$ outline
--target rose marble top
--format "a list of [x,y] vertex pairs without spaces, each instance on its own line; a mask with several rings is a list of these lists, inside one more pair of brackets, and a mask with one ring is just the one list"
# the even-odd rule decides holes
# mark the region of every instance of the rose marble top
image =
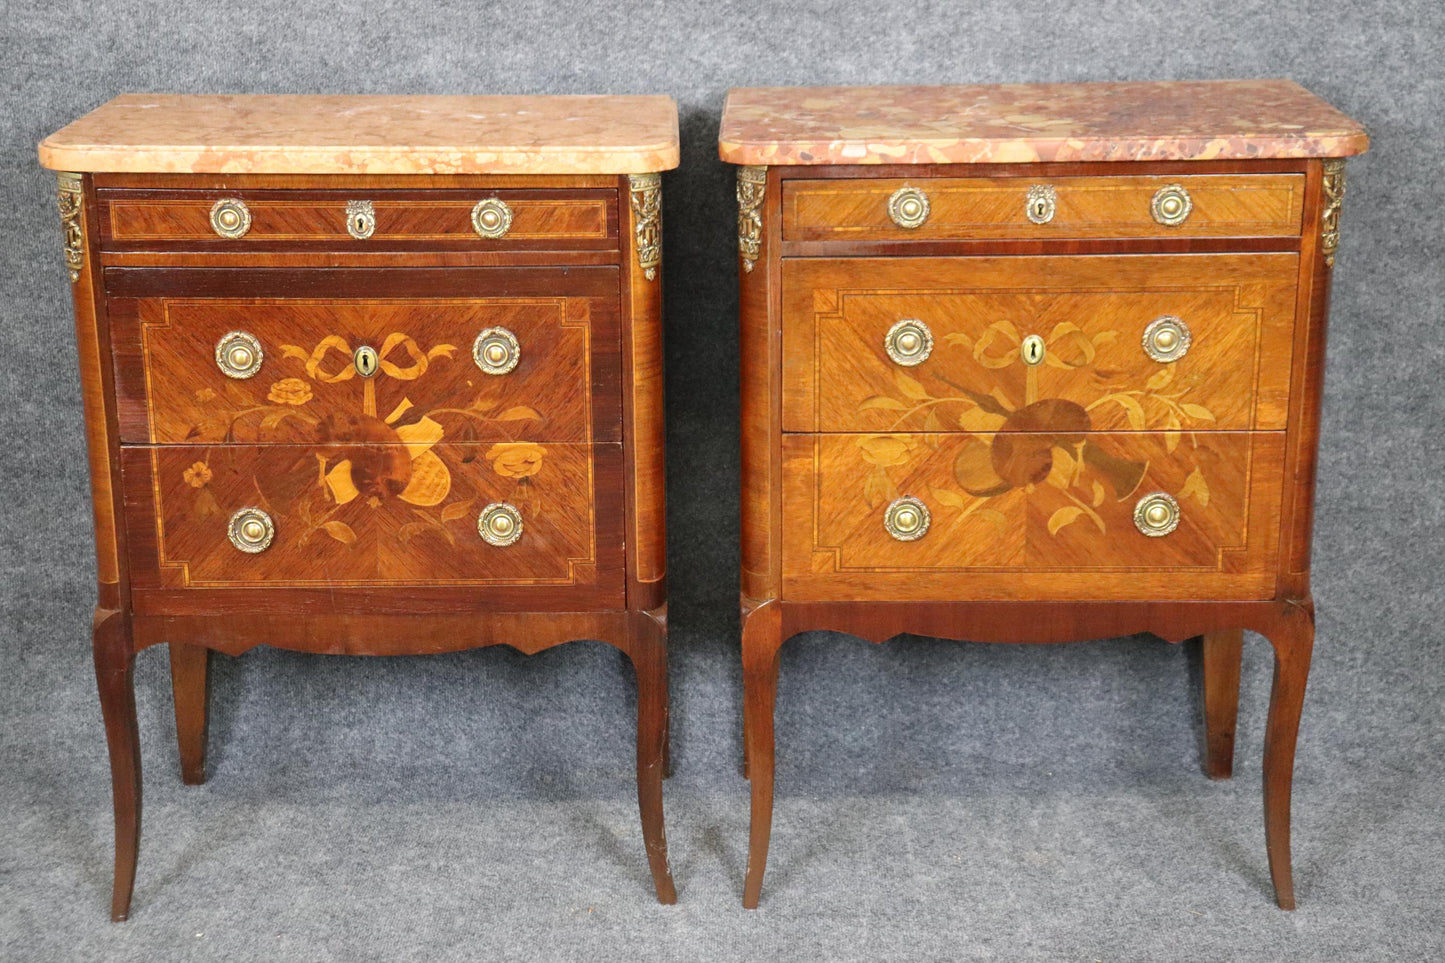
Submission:
[[1366,151],[1369,139],[1361,126],[1289,79],[1007,85],[774,88],[735,88],[729,92],[719,135],[719,154],[724,161],[738,165],[927,164],[1105,161],[1178,161],[1349,156]]
[[40,142],[40,162],[47,168],[75,172],[312,174],[614,174],[651,172],[676,168],[679,158],[676,105],[668,96],[432,96],[154,95],[126,94],[112,100]]

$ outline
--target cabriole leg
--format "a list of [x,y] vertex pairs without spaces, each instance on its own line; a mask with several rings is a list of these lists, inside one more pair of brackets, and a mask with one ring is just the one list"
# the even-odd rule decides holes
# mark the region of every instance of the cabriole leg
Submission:
[[93,623],[93,653],[99,694],[107,739],[111,769],[115,831],[115,854],[111,917],[113,921],[125,920],[129,913],[138,853],[141,813],[141,770],[133,678],[134,652],[128,619],[117,611],[96,610]]

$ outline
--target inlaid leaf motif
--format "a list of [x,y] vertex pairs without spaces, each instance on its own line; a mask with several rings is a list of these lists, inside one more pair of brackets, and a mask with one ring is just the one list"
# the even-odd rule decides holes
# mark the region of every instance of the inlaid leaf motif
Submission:
[[286,344],[282,344],[280,348],[283,358],[295,358],[304,362],[309,359],[309,352],[296,345]]
[[919,401],[928,399],[930,395],[920,382],[908,375],[897,370],[894,374],[896,384],[901,392],[907,397]]
[[1212,412],[1207,407],[1192,403],[1186,403],[1181,405],[1181,409],[1189,416],[1196,419],[1212,421],[1216,420]]
[[1167,453],[1173,453],[1180,443],[1182,426],[1177,416],[1171,411],[1166,422],[1165,441]]
[[526,406],[517,406],[506,410],[495,418],[499,421],[536,420],[542,420],[542,416],[535,410]]
[[472,504],[472,500],[452,503],[443,507],[441,513],[441,517],[444,522],[456,520],[465,517],[468,513]]
[[953,490],[933,488],[929,486],[930,498],[938,503],[949,507],[961,509],[966,507],[966,501],[963,496]]
[[1108,397],[1120,406],[1126,413],[1131,430],[1142,431],[1146,429],[1146,417],[1142,407],[1138,400],[1128,395],[1120,394],[1113,394]]
[[321,527],[334,539],[344,544],[350,545],[356,542],[357,537],[353,529],[345,523],[337,520],[324,522]]
[[971,349],[973,345],[973,339],[964,333],[959,333],[958,332],[945,334],[944,340],[947,345],[960,346]]
[[1147,389],[1151,391],[1158,391],[1169,385],[1173,378],[1174,370],[1173,366],[1164,366],[1149,378],[1146,383]]
[[1186,479],[1185,483],[1179,494],[1179,498],[1192,497],[1202,506],[1207,506],[1210,498],[1210,491],[1207,483],[1199,469],[1195,468]]
[[1083,509],[1076,506],[1066,506],[1055,511],[1048,521],[1047,528],[1050,535],[1056,535],[1062,528],[1075,521],[1083,515]]
[[896,411],[905,411],[908,406],[903,402],[893,398],[884,396],[870,396],[862,401],[859,406],[859,410],[865,410],[878,409]]
[[1096,480],[1092,482],[1092,506],[1097,507],[1103,503],[1105,496],[1105,490],[1100,482]]
[[1004,537],[1008,530],[1008,520],[1003,513],[995,509],[981,508],[974,512],[972,517],[988,521],[994,525],[1000,538]]
[[423,522],[412,522],[401,527],[397,532],[397,537],[403,542],[407,542],[413,537],[433,529],[430,524]]

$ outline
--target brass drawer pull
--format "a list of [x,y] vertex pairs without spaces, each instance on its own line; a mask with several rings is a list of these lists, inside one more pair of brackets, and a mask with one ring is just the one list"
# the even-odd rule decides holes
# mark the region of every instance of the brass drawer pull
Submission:
[[893,192],[888,201],[888,212],[890,217],[897,226],[907,229],[915,229],[922,225],[929,216],[930,206],[926,193],[916,188],[906,187]]
[[365,240],[373,235],[376,224],[374,206],[370,200],[353,200],[347,202],[346,215],[346,224],[348,232],[354,239]]
[[502,327],[486,328],[479,333],[474,341],[472,353],[475,362],[484,373],[491,375],[504,375],[516,368],[520,359],[520,348],[518,340],[512,332]]
[[906,496],[895,500],[888,506],[885,513],[884,524],[889,535],[900,541],[913,541],[921,538],[927,533],[931,519],[929,511],[922,501],[914,497]]
[[471,219],[474,229],[479,236],[487,238],[501,238],[509,231],[512,222],[513,214],[509,206],[501,199],[493,197],[478,202],[472,210]]
[[1044,361],[1046,350],[1046,345],[1044,339],[1035,333],[1025,337],[1020,344],[1020,356],[1025,365],[1036,366]]
[[1055,215],[1057,198],[1055,188],[1050,185],[1035,185],[1030,187],[1027,193],[1026,208],[1026,216],[1033,224],[1042,225],[1051,222]]
[[248,232],[252,221],[251,214],[246,204],[238,198],[223,198],[214,204],[210,212],[210,222],[213,229],[219,236],[229,239],[241,238]]
[[1170,185],[1157,190],[1151,201],[1151,213],[1154,220],[1161,225],[1174,226],[1181,224],[1188,218],[1192,210],[1192,200],[1185,188],[1179,185]]
[[233,331],[224,335],[218,342],[215,349],[215,360],[222,373],[231,378],[240,380],[249,379],[259,372],[264,359],[264,355],[260,342],[251,334],[241,331]]
[[504,502],[490,503],[479,513],[478,526],[479,535],[489,544],[496,547],[506,547],[512,545],[521,537],[523,529],[523,521],[520,511],[510,504]]
[[1180,508],[1178,502],[1169,494],[1162,492],[1155,492],[1144,496],[1137,502],[1134,513],[1134,522],[1139,531],[1146,536],[1155,537],[1166,536],[1177,529],[1180,519]]
[[903,319],[894,324],[886,334],[884,344],[887,355],[893,361],[901,366],[912,367],[920,364],[929,357],[934,343],[931,331],[925,323],[917,319]]
[[228,537],[235,548],[245,553],[252,554],[260,553],[269,547],[273,539],[275,531],[273,522],[268,513],[261,509],[252,507],[239,510],[231,516],[228,526]]
[[1145,328],[1142,339],[1143,350],[1151,359],[1161,363],[1171,363],[1184,357],[1192,344],[1192,333],[1183,320],[1177,317],[1165,315],[1155,319]]

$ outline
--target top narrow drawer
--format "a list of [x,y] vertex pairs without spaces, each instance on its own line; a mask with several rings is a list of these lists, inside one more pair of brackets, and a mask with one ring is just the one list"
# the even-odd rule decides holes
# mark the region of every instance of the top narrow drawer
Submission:
[[1204,174],[1181,176],[1122,176],[784,180],[782,237],[788,241],[903,240],[1299,236],[1301,229],[1304,186],[1303,174]]
[[617,246],[617,193],[603,190],[351,191],[210,190],[192,191],[109,190],[99,191],[102,245],[112,246],[169,246],[167,242],[241,249],[272,248],[300,244],[358,250],[365,245],[489,248],[608,248]]

